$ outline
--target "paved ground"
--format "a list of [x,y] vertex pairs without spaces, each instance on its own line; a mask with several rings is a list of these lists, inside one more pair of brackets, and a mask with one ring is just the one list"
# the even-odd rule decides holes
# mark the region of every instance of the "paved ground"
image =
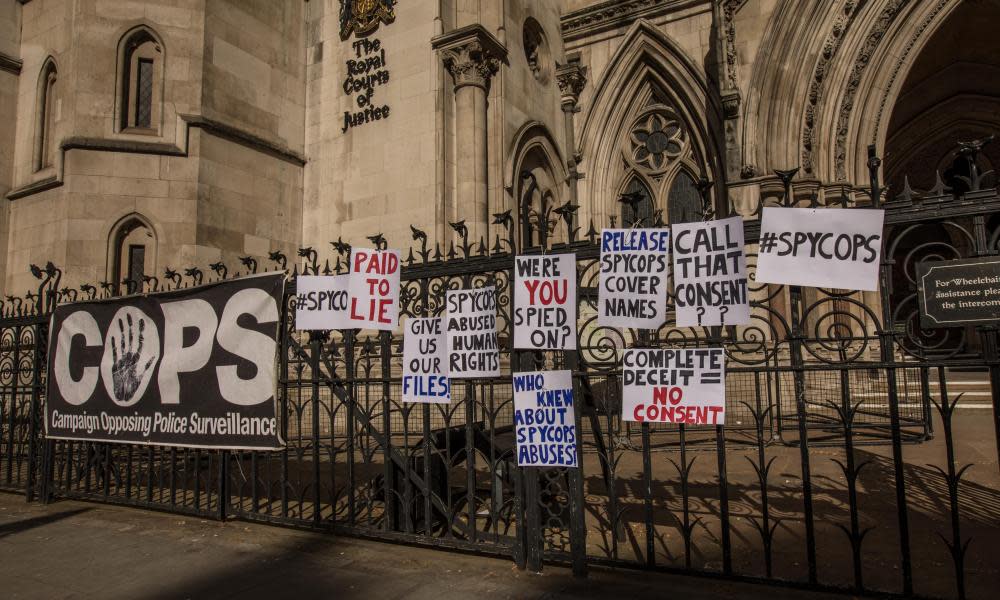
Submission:
[[587,580],[574,579],[566,569],[547,567],[542,575],[518,571],[509,560],[483,558],[238,522],[220,523],[134,509],[67,501],[46,506],[25,503],[22,496],[0,493],[0,596],[12,599],[43,598],[162,599],[185,598],[333,598],[337,599],[448,598],[618,598],[677,597],[693,600],[713,598],[830,600],[847,597],[698,578],[595,569]]

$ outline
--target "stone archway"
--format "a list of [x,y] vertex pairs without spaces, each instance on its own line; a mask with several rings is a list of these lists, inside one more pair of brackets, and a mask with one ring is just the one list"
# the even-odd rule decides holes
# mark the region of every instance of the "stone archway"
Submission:
[[[1000,44],[996,43],[996,23],[1000,22],[1000,3],[966,2],[956,8],[926,42],[908,72],[891,111],[885,145],[884,175],[893,196],[903,189],[905,177],[915,189],[932,189],[936,184],[936,173],[949,170],[956,157],[957,143],[1000,133]],[[978,162],[987,169],[1000,165],[1000,141],[985,146]]]

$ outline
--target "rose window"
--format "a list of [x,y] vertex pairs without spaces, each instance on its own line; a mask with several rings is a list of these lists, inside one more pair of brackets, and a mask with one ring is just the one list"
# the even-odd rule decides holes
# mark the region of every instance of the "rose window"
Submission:
[[638,122],[630,135],[631,146],[630,151],[632,160],[638,165],[643,166],[653,171],[659,171],[663,169],[674,159],[678,158],[683,153],[686,142],[684,132],[679,123],[660,113],[653,113]]

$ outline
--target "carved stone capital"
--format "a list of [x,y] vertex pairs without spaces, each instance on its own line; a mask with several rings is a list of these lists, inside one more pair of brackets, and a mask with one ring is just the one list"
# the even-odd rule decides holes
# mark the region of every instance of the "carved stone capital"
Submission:
[[562,65],[557,68],[556,73],[557,83],[560,90],[562,104],[575,106],[582,91],[587,81],[587,68],[579,64],[578,60],[575,61],[571,60],[568,64]]
[[500,41],[479,24],[464,27],[442,35],[432,40],[432,47],[439,52],[446,68],[452,76],[456,90],[465,86],[473,86],[488,90],[491,78],[498,72],[500,65],[506,61],[507,51]]
[[732,90],[722,93],[722,105],[725,119],[734,119],[739,116],[741,101],[741,97],[738,90]]

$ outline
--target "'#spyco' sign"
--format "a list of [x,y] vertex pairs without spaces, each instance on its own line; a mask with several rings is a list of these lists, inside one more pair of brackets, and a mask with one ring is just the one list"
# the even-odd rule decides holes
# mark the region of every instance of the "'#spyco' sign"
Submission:
[[48,361],[48,388],[45,416],[46,435],[50,438],[237,449],[271,449],[283,446],[278,430],[275,395],[275,364],[284,280],[284,274],[268,274],[155,295],[70,304],[57,307],[51,318]]

